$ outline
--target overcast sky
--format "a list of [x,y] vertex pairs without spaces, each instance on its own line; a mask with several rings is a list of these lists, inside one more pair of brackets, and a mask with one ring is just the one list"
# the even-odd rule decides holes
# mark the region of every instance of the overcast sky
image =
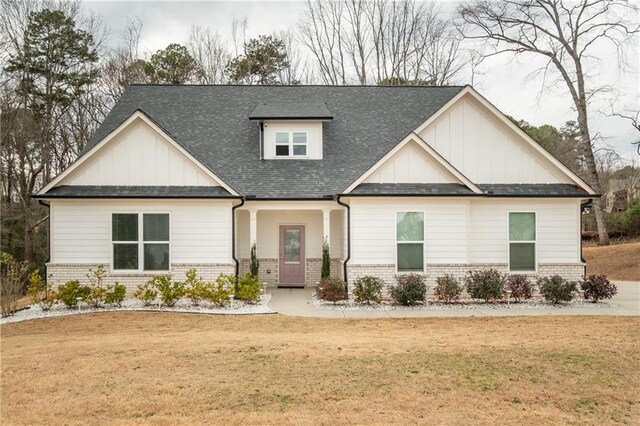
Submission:
[[[152,52],[174,42],[184,43],[192,25],[209,26],[231,41],[231,21],[248,19],[247,37],[278,32],[295,26],[306,6],[303,1],[215,1],[190,2],[178,1],[101,1],[85,0],[87,9],[101,16],[110,33],[108,43],[116,45],[119,41],[119,36],[128,18],[139,18],[143,23],[141,50]],[[526,77],[541,64],[530,57],[523,57],[518,60],[507,54],[486,60],[474,82],[474,87],[505,113],[537,125],[547,123],[560,127],[564,122],[575,118],[570,97],[561,85],[539,96],[541,80]],[[640,96],[640,83],[638,46],[631,46],[628,50],[630,69],[624,73],[619,70],[613,52],[605,45],[598,47],[597,56],[603,58],[602,72],[596,83],[612,86],[617,94],[616,110],[639,108]],[[626,159],[639,158],[631,142],[639,138],[627,120],[606,116],[611,111],[609,99],[614,95],[608,95],[592,106],[591,123],[592,134],[602,136],[601,144],[612,146]],[[443,14],[454,10],[456,3],[451,1],[441,1]],[[468,83],[465,78],[455,83]]]

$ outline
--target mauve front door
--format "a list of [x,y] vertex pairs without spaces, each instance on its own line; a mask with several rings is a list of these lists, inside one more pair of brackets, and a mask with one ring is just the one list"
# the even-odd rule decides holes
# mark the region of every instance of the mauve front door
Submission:
[[305,243],[304,226],[298,225],[280,225],[279,252],[279,284],[284,285],[297,285],[304,286],[305,282]]

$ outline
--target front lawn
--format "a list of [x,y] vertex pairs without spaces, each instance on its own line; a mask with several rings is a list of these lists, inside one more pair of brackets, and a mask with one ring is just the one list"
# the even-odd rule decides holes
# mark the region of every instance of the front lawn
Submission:
[[351,320],[293,318],[277,315],[234,317],[171,313],[107,312],[37,320],[1,326],[2,340],[1,423],[12,424],[135,422],[160,424],[191,423],[351,424],[355,423],[534,424],[581,423],[640,423],[640,317],[538,317]]

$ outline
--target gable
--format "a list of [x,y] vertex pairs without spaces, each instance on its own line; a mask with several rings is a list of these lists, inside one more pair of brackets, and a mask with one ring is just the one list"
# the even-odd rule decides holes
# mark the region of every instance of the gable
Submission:
[[446,109],[431,123],[419,131],[420,136],[441,155],[469,179],[479,184],[534,183],[575,183],[572,179],[555,164],[539,152],[521,135],[508,126],[495,114],[490,111],[468,92]]
[[463,183],[446,169],[431,156],[415,141],[411,140],[399,150],[390,157],[377,169],[362,182],[367,183]]

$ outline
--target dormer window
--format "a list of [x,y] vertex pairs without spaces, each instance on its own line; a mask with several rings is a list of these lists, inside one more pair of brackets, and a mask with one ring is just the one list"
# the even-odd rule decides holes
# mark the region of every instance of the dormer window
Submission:
[[289,132],[275,131],[275,153],[276,157],[307,157],[307,132]]

